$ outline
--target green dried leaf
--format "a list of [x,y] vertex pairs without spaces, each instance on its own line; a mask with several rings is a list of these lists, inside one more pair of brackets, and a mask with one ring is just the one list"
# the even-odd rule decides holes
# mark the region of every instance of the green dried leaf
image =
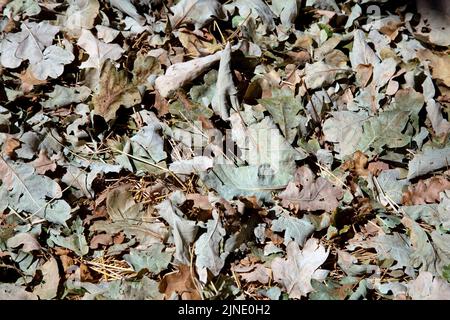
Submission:
[[72,251],[79,256],[85,256],[89,251],[89,249],[84,233],[85,228],[83,227],[83,223],[79,216],[73,223],[71,227],[63,232],[59,230],[55,229],[50,229],[49,234],[49,241],[57,245],[68,249]]
[[78,103],[82,102],[90,96],[91,91],[88,87],[84,86],[78,87],[66,87],[58,85],[55,85],[54,90],[48,94],[49,99],[42,103],[42,106],[45,108],[53,109],[71,104],[72,103]]
[[442,149],[427,149],[422,152],[415,155],[413,159],[409,162],[408,175],[408,179],[413,179],[417,177],[421,176],[439,169],[447,167],[450,162],[450,146]]
[[267,109],[272,116],[275,123],[279,126],[281,131],[288,142],[292,144],[297,134],[301,119],[299,113],[303,108],[302,103],[292,95],[291,91],[287,89],[273,92],[273,97],[269,98],[259,99],[258,102]]
[[295,241],[298,245],[303,246],[307,238],[312,234],[315,229],[313,225],[305,218],[299,219],[298,218],[289,216],[286,212],[282,212],[276,220],[273,220],[271,229],[275,232],[280,232],[285,231],[284,240],[284,244],[287,245],[291,240]]
[[405,111],[385,111],[376,117],[370,118],[364,123],[362,136],[357,146],[358,149],[367,154],[367,153],[372,152],[378,154],[382,152],[384,147],[386,146],[390,148],[398,148],[406,146],[411,140],[411,136],[402,133],[409,119],[409,113]]
[[163,252],[165,246],[161,244],[155,244],[144,250],[130,249],[130,254],[124,255],[124,259],[131,264],[136,272],[140,272],[141,270],[146,269],[154,274],[158,274],[162,271],[166,269],[172,258],[172,254],[167,252]]
[[267,201],[271,201],[271,192],[284,189],[287,183],[293,178],[293,171],[282,167],[277,173],[267,165],[236,167],[233,165],[223,165],[219,164],[214,166],[209,173],[201,175],[204,184],[210,188],[215,189],[220,195],[229,200],[236,196],[256,196],[259,200]]
[[70,218],[71,209],[67,202],[58,198],[62,198],[62,191],[60,187],[56,182],[49,178],[35,173],[35,169],[31,166],[23,163],[6,161],[0,156],[0,177],[2,181],[2,185],[0,185],[0,194],[6,194],[2,199],[2,205],[11,207],[18,212],[24,212],[34,214],[51,222],[65,225],[66,220]]

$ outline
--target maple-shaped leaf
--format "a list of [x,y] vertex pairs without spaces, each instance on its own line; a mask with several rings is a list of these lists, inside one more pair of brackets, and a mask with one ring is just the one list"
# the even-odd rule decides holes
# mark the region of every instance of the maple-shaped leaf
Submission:
[[79,38],[77,44],[86,51],[89,55],[89,59],[83,62],[80,66],[81,69],[88,68],[92,68],[101,69],[105,61],[109,59],[115,61],[119,59],[124,51],[120,45],[116,44],[108,44],[104,42],[99,40],[89,31],[83,29]]
[[285,237],[284,243],[287,245],[290,241],[294,241],[298,244],[302,246],[308,237],[312,234],[315,229],[313,225],[309,220],[304,217],[301,219],[291,216],[282,209],[281,213],[276,220],[273,220],[272,225],[272,231],[278,232],[285,231]]
[[71,63],[75,58],[72,52],[66,50],[56,45],[51,46],[46,48],[42,54],[42,59],[29,67],[31,71],[38,80],[45,80],[49,77],[54,79],[59,77],[64,71],[64,65]]
[[96,114],[101,116],[107,121],[114,120],[116,112],[120,107],[120,106],[129,107],[141,102],[141,96],[138,90],[138,88],[129,81],[125,70],[117,70],[109,60],[102,69],[100,80],[100,90],[92,99],[94,106],[94,111]]
[[47,47],[51,46],[55,35],[59,32],[59,28],[45,21],[39,23],[31,22],[23,22],[21,25],[21,32],[15,33],[10,33],[2,40],[0,48],[1,56],[1,64],[7,68],[15,68],[19,67],[23,60],[28,60],[33,65],[43,59],[43,50]]
[[343,190],[333,184],[323,177],[320,177],[315,180],[314,173],[306,165],[297,170],[296,176],[299,177],[299,184],[301,185],[301,189],[297,186],[295,182],[290,182],[285,190],[279,194],[279,198],[282,199],[282,206],[290,208],[294,208],[299,211],[301,210],[314,211],[318,210],[333,211],[339,204],[339,200],[343,195]]
[[371,118],[363,124],[363,134],[357,148],[364,153],[369,153],[372,149],[374,153],[378,153],[382,152],[385,145],[391,148],[398,148],[403,147],[411,141],[411,137],[403,133],[402,132],[406,125],[409,119],[409,113],[405,111],[385,111],[378,116]]
[[329,250],[322,246],[317,239],[312,238],[306,242],[302,251],[296,242],[290,242],[287,246],[286,250],[287,254],[287,259],[277,257],[273,261],[271,265],[274,280],[282,285],[292,299],[299,299],[314,290],[311,284],[312,279],[323,281],[329,271],[318,269],[326,260],[329,254]]
[[[30,165],[24,163],[8,161],[0,157],[0,179],[3,183],[0,187],[0,199],[2,199],[0,206],[0,211],[8,206],[19,212],[25,212],[36,215],[49,221],[55,223],[59,223],[64,225],[66,220],[70,217],[71,208],[66,201],[59,199],[63,196],[61,188],[56,182],[49,178],[35,173],[35,169]],[[52,198],[54,201],[47,201]]]

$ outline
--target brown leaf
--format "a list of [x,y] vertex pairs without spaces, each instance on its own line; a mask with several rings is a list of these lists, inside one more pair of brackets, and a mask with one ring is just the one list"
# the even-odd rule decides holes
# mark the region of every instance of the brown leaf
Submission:
[[251,267],[238,267],[234,268],[234,271],[237,272],[240,277],[247,282],[258,282],[262,284],[268,284],[271,277],[271,269],[266,267],[262,264],[258,264]]
[[[221,49],[221,45],[217,44],[214,37],[208,33],[198,30],[195,34],[187,29],[185,28],[179,30],[178,38],[185,49],[190,56],[197,57],[206,56],[204,55],[212,54]],[[201,36],[200,33],[204,33]]]
[[367,165],[368,159],[368,157],[363,153],[359,151],[356,151],[354,155],[354,168],[357,175],[362,176],[367,176],[367,170],[365,169]]
[[201,298],[199,293],[194,284],[191,273],[190,267],[186,265],[180,265],[176,268],[179,270],[165,275],[161,281],[159,287],[160,292],[164,293],[167,298],[171,297],[173,293],[177,293],[181,296],[182,300],[200,300]]
[[313,211],[319,210],[332,211],[337,207],[339,203],[338,199],[342,198],[343,194],[343,190],[335,186],[326,179],[320,177],[315,180],[314,178],[314,174],[306,165],[297,170],[296,176],[300,185],[303,186],[301,190],[294,182],[290,182],[285,190],[279,194],[279,198],[282,199],[282,206],[289,208],[294,208],[298,211],[302,210]]
[[85,282],[89,282],[94,280],[93,274],[92,276],[90,269],[84,264],[82,262],[80,265],[80,275],[81,281]]
[[3,154],[4,154],[9,157],[13,157],[16,149],[21,145],[20,141],[16,139],[11,137],[7,137],[5,142],[3,146]]
[[358,82],[362,88],[366,87],[372,76],[373,71],[373,67],[374,66],[370,65],[361,64],[356,67],[356,76],[357,84]]
[[42,80],[36,79],[30,69],[28,69],[24,71],[18,76],[21,81],[22,81],[21,85],[21,89],[23,90],[25,94],[33,90],[33,89],[35,85],[39,85],[47,83],[47,81],[46,80]]
[[53,160],[49,158],[48,158],[47,154],[45,150],[41,150],[37,159],[30,163],[36,170],[37,174],[44,174],[48,171],[54,172],[56,170],[57,166],[57,165],[54,159]]
[[190,194],[186,195],[186,199],[188,200],[192,200],[194,202],[193,207],[198,208],[202,210],[212,210],[213,208],[209,200],[208,196],[203,195],[196,193],[198,194]]
[[389,165],[388,164],[381,161],[377,161],[369,163],[368,167],[368,171],[372,173],[373,175],[378,176],[379,173],[384,170],[388,170],[389,169]]
[[298,67],[302,67],[308,62],[312,59],[311,58],[310,54],[306,51],[301,51],[295,52],[297,51],[290,51],[286,53],[287,57],[285,61],[285,62],[294,64],[298,66]]
[[67,255],[61,255],[60,258],[60,260],[62,264],[65,274],[66,273],[68,272],[69,268],[75,264],[73,259]]
[[158,111],[158,116],[163,116],[168,113],[169,113],[169,104],[167,100],[163,97],[162,97],[158,91],[155,91],[155,101],[154,106]]
[[265,234],[266,238],[269,238],[273,244],[278,245],[283,244],[284,242],[284,238],[281,236],[275,233],[270,229],[265,229]]
[[99,245],[111,245],[113,242],[111,235],[107,234],[98,234],[93,237],[90,242],[90,248],[93,249],[98,249]]
[[443,191],[450,189],[450,181],[448,177],[438,176],[440,177],[433,177],[425,180],[421,180],[416,184],[408,187],[408,191],[404,192],[403,197],[403,204],[408,205],[416,205],[430,203],[434,203],[439,202],[440,198],[439,194]]
[[94,105],[94,112],[98,115],[102,116],[107,122],[115,118],[116,112],[121,106],[130,107],[141,102],[141,96],[136,86],[129,82],[126,71],[122,70],[118,71],[110,61],[107,61],[104,66],[101,73],[100,84],[100,91],[93,97],[92,101]]
[[387,21],[387,23],[380,28],[380,32],[388,36],[392,42],[398,35],[400,26],[402,25],[402,22],[398,21],[394,19],[391,19]]
[[134,61],[133,69],[132,74],[133,72],[133,84],[136,86],[146,84],[148,84],[147,80],[150,75],[156,75],[161,73],[161,66],[157,58],[151,56],[145,55],[141,52],[139,52],[136,57]]
[[432,74],[433,78],[441,80],[447,87],[450,87],[450,55],[443,55],[435,54],[428,49],[424,49],[417,52],[417,56],[418,56],[420,60],[430,60],[430,65],[432,69]]

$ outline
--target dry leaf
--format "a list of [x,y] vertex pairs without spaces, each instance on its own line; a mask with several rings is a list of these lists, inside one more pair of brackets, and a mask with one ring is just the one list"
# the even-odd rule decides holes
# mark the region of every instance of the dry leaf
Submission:
[[21,144],[19,140],[16,139],[11,137],[7,137],[6,141],[3,145],[2,151],[6,156],[10,157],[10,158],[14,156],[15,152],[16,149],[20,147]]
[[52,159],[49,158],[46,151],[45,150],[41,150],[37,159],[36,159],[30,163],[35,169],[37,173],[41,174],[45,174],[48,170],[53,172],[57,169],[57,165],[52,155]]
[[268,268],[261,264],[257,264],[250,267],[235,267],[234,270],[241,278],[247,282],[258,282],[262,284],[266,284],[270,281],[272,273],[270,268]]
[[296,176],[299,177],[299,183],[301,186],[301,190],[294,182],[290,182],[285,190],[279,194],[279,198],[282,199],[282,205],[285,207],[293,207],[298,211],[302,210],[311,211],[321,210],[330,211],[334,210],[339,204],[339,200],[343,195],[343,190],[335,186],[326,179],[319,177],[316,181],[312,171],[308,167],[304,166],[297,170]]
[[317,239],[309,239],[305,244],[303,250],[300,250],[298,245],[294,242],[290,242],[287,246],[286,250],[287,254],[287,259],[276,257],[271,264],[274,280],[282,285],[292,299],[299,299],[304,296],[313,291],[311,280],[314,279],[320,281],[326,277],[327,271],[318,268],[326,261],[329,254],[329,250],[327,250],[321,245]]
[[403,194],[403,198],[402,202],[406,205],[416,205],[430,203],[435,203],[440,201],[440,192],[450,189],[450,178],[442,176],[437,176],[424,180],[420,180],[417,184],[409,186],[407,191]]
[[431,51],[427,49],[424,49],[417,52],[417,56],[423,61],[426,60],[430,61],[430,65],[432,69],[432,74],[433,78],[441,80],[447,87],[450,87],[450,56],[448,55],[435,54]]
[[165,275],[161,281],[159,287],[160,292],[164,293],[167,300],[169,298],[175,293],[181,296],[182,300],[200,300],[201,298],[200,294],[195,286],[193,278],[193,274],[189,266],[185,265],[177,265],[177,271],[170,273]]
[[177,63],[169,67],[164,75],[157,78],[155,82],[155,88],[158,90],[162,97],[166,98],[173,94],[178,89],[195,79],[207,70],[215,63],[219,61],[222,54],[222,50],[214,54],[204,57],[194,59],[187,62]]
[[27,69],[21,73],[19,77],[22,82],[21,84],[21,88],[24,92],[25,94],[33,90],[33,89],[35,85],[39,85],[47,83],[47,81],[45,80],[40,80],[36,78],[33,74],[30,69]]
[[113,242],[112,236],[109,234],[99,234],[94,236],[93,236],[90,242],[90,248],[93,249],[98,249],[100,245],[105,245],[103,246],[111,245]]
[[93,97],[92,101],[94,105],[94,112],[102,117],[107,121],[113,120],[115,118],[117,110],[122,106],[129,107],[133,106],[141,101],[141,96],[136,86],[131,83],[128,79],[126,71],[122,70],[117,70],[112,63],[108,61],[102,69],[100,81],[100,91]]

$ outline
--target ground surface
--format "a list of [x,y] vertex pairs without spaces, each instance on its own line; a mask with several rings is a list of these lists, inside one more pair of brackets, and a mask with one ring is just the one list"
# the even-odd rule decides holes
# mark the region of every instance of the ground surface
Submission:
[[406,5],[398,1],[192,0],[169,1],[147,0],[74,1],[0,0],[0,182],[0,299],[225,299],[450,299],[450,145],[449,140],[450,72],[448,6],[442,1]]

